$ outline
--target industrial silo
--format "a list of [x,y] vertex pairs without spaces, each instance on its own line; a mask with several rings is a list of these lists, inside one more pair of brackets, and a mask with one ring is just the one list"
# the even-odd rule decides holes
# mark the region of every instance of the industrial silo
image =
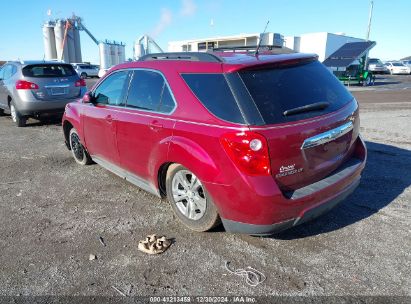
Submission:
[[126,61],[125,54],[125,45],[120,44],[119,46],[118,44],[118,53],[119,63],[124,63]]
[[109,44],[110,50],[111,64],[112,66],[117,64],[117,46],[114,44]]
[[45,60],[48,60],[57,59],[57,55],[55,39],[54,32],[54,23],[50,21],[44,24],[42,29],[43,31],[43,37],[45,56]]
[[65,62],[69,62],[68,48],[66,43],[64,43],[65,25],[65,21],[61,20],[58,20],[55,25],[54,28],[55,39],[56,43],[57,57],[58,60],[62,60]]
[[70,27],[67,31],[66,40],[67,47],[69,60],[70,63],[77,62],[76,60],[75,45],[74,35],[73,30],[71,25]]
[[112,65],[111,60],[111,48],[109,44],[102,42],[99,43],[100,62],[100,69],[103,70],[109,69]]
[[75,51],[75,62],[79,63],[83,62],[82,61],[81,45],[79,29],[76,27],[74,27],[73,30],[74,43]]

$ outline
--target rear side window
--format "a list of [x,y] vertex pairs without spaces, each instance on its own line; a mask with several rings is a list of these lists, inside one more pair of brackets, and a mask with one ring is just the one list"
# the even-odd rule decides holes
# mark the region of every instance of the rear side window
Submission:
[[170,91],[163,76],[157,72],[145,70],[135,70],[131,82],[126,105],[127,107],[163,113],[169,113],[174,109],[175,103]]
[[23,75],[27,77],[39,77],[43,78],[62,77],[67,77],[77,75],[72,65],[66,64],[37,64],[35,65],[31,65],[25,66],[22,70]]
[[236,101],[223,74],[183,74],[182,77],[200,102],[214,115],[223,120],[238,123],[244,124],[244,119],[240,111]]
[[[257,70],[239,72],[241,77],[253,99],[266,124],[272,124],[305,119],[335,111],[339,109],[351,101],[353,97],[333,74],[323,65],[317,61],[289,67]],[[285,111],[320,102],[326,102],[330,105],[324,109],[300,113],[295,115],[283,116]]]

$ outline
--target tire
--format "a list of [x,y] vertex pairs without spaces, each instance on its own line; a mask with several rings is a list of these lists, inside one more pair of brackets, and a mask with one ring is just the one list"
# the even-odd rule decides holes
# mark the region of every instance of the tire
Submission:
[[70,131],[69,136],[69,142],[73,157],[78,164],[83,165],[88,165],[92,163],[92,160],[90,156],[80,141],[80,138],[76,129],[72,128]]
[[362,84],[363,84],[364,88],[366,86],[370,86],[372,82],[372,79],[370,75],[367,75],[366,79],[364,80]]
[[18,127],[24,127],[26,126],[27,118],[19,113],[13,101],[11,101],[10,105],[10,109],[11,117],[13,121],[16,125]]
[[178,164],[172,164],[169,168],[167,173],[166,182],[167,197],[176,215],[183,224],[194,231],[201,232],[207,231],[215,227],[221,223],[218,211],[212,200],[212,199],[199,179],[189,170],[183,166]]
[[83,73],[82,72],[80,76],[82,79],[86,79],[87,78],[87,74],[84,72]]
[[4,110],[5,109],[0,108],[0,116],[4,116],[5,115]]

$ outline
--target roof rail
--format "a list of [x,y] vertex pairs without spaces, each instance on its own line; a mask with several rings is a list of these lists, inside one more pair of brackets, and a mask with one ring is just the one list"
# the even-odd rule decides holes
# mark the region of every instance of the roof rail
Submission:
[[157,53],[149,54],[145,55],[140,58],[139,57],[139,61],[162,60],[182,60],[191,61],[214,62],[222,62],[223,60],[219,57],[211,53],[201,52],[172,52],[168,53]]
[[[249,46],[241,46],[227,47],[223,47],[213,48],[213,51],[230,51],[234,52],[239,51],[245,52],[243,51],[251,52],[255,51],[257,49],[257,45],[251,45]],[[261,44],[260,49],[269,51],[273,54],[283,54],[296,53],[295,51],[286,47],[279,47],[271,45],[262,45]]]

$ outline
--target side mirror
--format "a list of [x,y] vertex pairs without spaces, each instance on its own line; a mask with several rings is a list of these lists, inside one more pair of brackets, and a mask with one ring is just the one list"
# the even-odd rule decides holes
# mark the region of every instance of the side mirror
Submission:
[[95,98],[92,92],[88,92],[83,96],[82,101],[84,103],[89,103],[94,104],[95,102]]

